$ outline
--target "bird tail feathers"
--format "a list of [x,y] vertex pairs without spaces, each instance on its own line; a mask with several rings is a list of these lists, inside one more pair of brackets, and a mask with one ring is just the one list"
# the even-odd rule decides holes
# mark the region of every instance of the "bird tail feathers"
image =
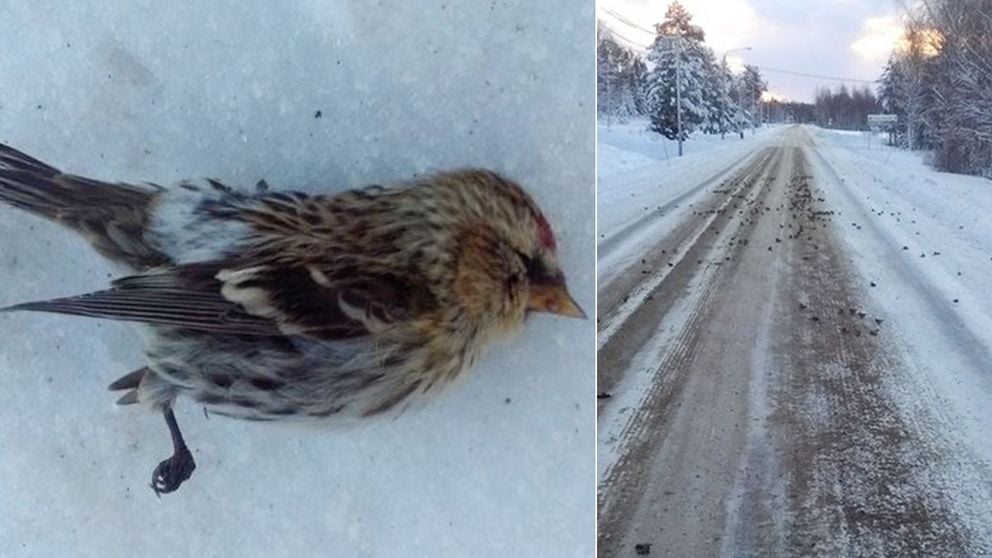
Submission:
[[143,269],[167,263],[167,258],[145,241],[144,234],[152,201],[161,188],[149,185],[143,186],[119,183],[113,184],[64,173],[11,147],[0,144],[0,201],[63,225],[83,235],[105,257],[137,269]]

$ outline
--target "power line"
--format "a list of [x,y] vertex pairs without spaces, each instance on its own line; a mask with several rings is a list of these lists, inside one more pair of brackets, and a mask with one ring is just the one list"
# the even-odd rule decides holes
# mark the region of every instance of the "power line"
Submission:
[[[853,82],[871,85],[876,81],[858,78],[854,78],[822,75],[768,67],[751,64],[744,65],[756,67],[762,71],[818,79],[822,79],[843,82]],[[630,46],[646,52],[649,48],[634,41],[610,28],[611,33],[626,42]]]
[[635,42],[628,38],[612,30],[611,31],[612,33],[624,41],[630,46],[635,48],[635,49],[643,51],[647,51],[649,47],[647,47]]
[[[767,72],[777,73],[796,76],[845,82],[854,82],[866,84],[874,84],[875,80],[868,80],[857,78],[851,78],[834,76],[830,76],[772,68],[764,66],[755,66]],[[611,16],[620,22],[635,29],[656,36],[656,32],[641,26],[611,8],[599,7],[601,11]],[[612,33],[630,45],[642,50],[646,50],[650,48],[621,34],[611,27],[609,27],[611,33]]]
[[637,50],[646,51],[649,47],[643,45],[629,38],[618,32],[610,26],[607,26],[608,31],[613,35],[621,39]]
[[868,80],[857,78],[852,78],[820,75],[781,69],[772,68],[765,66],[755,66],[767,72],[777,73],[820,79],[824,79],[845,82],[856,82],[868,84],[873,84],[874,80]]
[[629,26],[641,31],[649,34],[653,36],[656,34],[656,31],[647,29],[632,21],[624,16],[609,8],[602,7],[601,10],[608,14],[612,16],[621,22]]

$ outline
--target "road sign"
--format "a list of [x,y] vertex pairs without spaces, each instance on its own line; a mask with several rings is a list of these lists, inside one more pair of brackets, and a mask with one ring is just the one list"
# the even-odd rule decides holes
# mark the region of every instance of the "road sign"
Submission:
[[896,139],[898,116],[894,114],[869,114],[867,117],[868,126],[871,131],[868,135],[868,147],[871,148],[871,135],[878,132],[888,132],[888,141],[889,145],[895,145]]
[[868,114],[867,117],[868,123],[872,125],[890,123],[894,123],[898,121],[898,116],[894,114]]

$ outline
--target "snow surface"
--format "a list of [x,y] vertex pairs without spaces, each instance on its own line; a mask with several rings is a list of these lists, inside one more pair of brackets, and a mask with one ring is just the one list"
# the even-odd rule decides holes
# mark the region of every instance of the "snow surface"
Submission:
[[[782,126],[767,125],[757,129],[755,135],[745,131],[744,139],[729,133],[724,139],[717,135],[694,134],[684,144],[684,157],[677,157],[677,142],[647,130],[648,121],[634,120],[626,124],[601,125],[597,126],[598,164],[597,168],[598,268],[600,284],[604,284],[643,252],[641,248],[656,239],[659,233],[682,221],[681,215],[690,211],[696,197],[703,195],[703,189],[696,187],[708,177],[718,176],[736,168],[742,157],[766,144],[780,139],[776,133]],[[651,226],[642,227],[637,234],[616,243],[610,242],[631,224],[653,213],[658,217]]]
[[[684,143],[684,157],[677,157],[677,142],[647,130],[647,120],[634,120],[625,124],[598,125],[597,132],[598,277],[600,286],[605,285],[641,256],[647,247],[672,228],[686,219],[697,200],[706,195],[706,189],[697,187],[708,179],[730,173],[739,168],[744,157],[770,143],[781,141],[782,126],[773,125],[760,127],[753,136],[748,131],[743,139],[729,133],[726,137],[696,134]],[[611,403],[599,420],[597,444],[597,479],[602,481],[620,456],[617,441],[629,425],[628,410],[642,407],[654,377],[650,374],[626,375],[613,391]],[[690,289],[666,315],[664,321],[629,366],[629,370],[649,370],[659,361],[678,331],[671,324],[682,323],[697,305],[702,289]],[[623,322],[666,277],[662,272],[636,289],[611,321],[603,323],[597,339],[597,347],[603,346]],[[654,212],[659,208],[667,209],[631,237],[614,242],[630,224]],[[716,268],[702,269],[693,284],[707,283]],[[673,255],[673,262],[679,261],[685,254]]]
[[684,142],[684,157],[678,157],[678,142],[648,130],[649,121],[638,119],[623,124],[599,125],[597,129],[598,152],[597,157],[597,200],[601,235],[610,236],[618,224],[623,225],[641,209],[638,198],[646,197],[649,202],[671,200],[679,194],[678,188],[687,189],[697,184],[683,178],[723,167],[739,160],[741,156],[755,149],[755,142],[764,142],[782,126],[767,125],[757,129],[754,136],[748,130],[742,139],[731,133],[722,138],[718,135],[695,134]]
[[[822,189],[830,209],[838,212],[832,223],[859,282],[856,286],[871,315],[885,319],[880,338],[895,365],[884,388],[907,423],[906,437],[934,450],[940,458],[913,468],[914,481],[951,510],[976,549],[992,548],[988,519],[992,514],[989,477],[992,465],[992,379],[992,302],[988,280],[992,272],[992,182],[981,178],[936,172],[925,164],[926,155],[882,146],[879,136],[807,128],[815,140],[815,149],[806,150],[817,187]],[[606,133],[599,127],[600,152],[609,160],[599,168],[599,272],[601,286],[642,252],[648,241],[689,217],[703,182],[743,163],[741,158],[779,139],[771,132],[757,142],[703,150],[671,165],[647,162],[654,143],[646,135],[638,141],[635,128]],[[652,379],[646,375],[630,373],[614,387],[600,423],[598,463],[601,481],[616,462],[631,410],[641,408]],[[671,323],[681,323],[697,303],[695,288],[687,288],[628,366],[631,372],[649,370],[678,332]],[[766,384],[753,384],[752,413],[764,417]],[[658,212],[635,234],[619,242],[631,223]],[[760,444],[763,433],[754,425],[748,444]],[[752,363],[755,370],[768,368],[761,359]],[[895,492],[898,482],[893,482],[891,498],[905,498]],[[630,295],[630,305],[638,304],[636,291]],[[705,271],[700,271],[697,281],[705,281]],[[632,163],[617,164],[622,156]],[[609,323],[604,323],[603,332],[610,333]],[[605,141],[615,150],[602,149]]]
[[924,163],[924,155],[884,146],[878,137],[814,130],[815,141],[822,158],[813,161],[815,171],[832,180],[826,192],[840,191],[832,200],[841,211],[842,237],[851,246],[852,262],[862,275],[880,314],[899,328],[894,342],[910,365],[915,385],[892,386],[902,407],[929,416],[929,424],[918,425],[945,439],[955,449],[946,454],[944,482],[959,488],[953,492],[956,503],[986,546],[992,547],[987,519],[992,513],[992,501],[987,499],[992,459],[992,377],[992,296],[988,293],[992,268],[992,181],[978,177],[938,172]]
[[[100,179],[165,182],[204,175],[250,186],[263,177],[271,186],[331,190],[377,181],[404,179],[432,170],[471,165],[487,166],[519,180],[534,194],[555,226],[571,288],[588,312],[594,301],[594,16],[592,3],[560,0],[524,5],[443,0],[393,3],[304,1],[295,3],[241,2],[104,3],[86,0],[58,6],[20,1],[5,6],[0,29],[0,140],[63,169]],[[176,493],[156,499],[148,485],[153,467],[171,451],[162,418],[133,408],[115,408],[106,384],[143,363],[140,337],[125,324],[52,315],[0,314],[0,538],[3,556],[592,556],[595,542],[594,322],[538,316],[522,337],[493,348],[469,377],[425,409],[388,421],[342,430],[242,422],[204,415],[193,405],[181,402],[177,416],[199,463],[193,477]],[[0,294],[0,305],[95,290],[123,272],[104,263],[82,240],[46,222],[0,206],[0,270],[7,286]]]

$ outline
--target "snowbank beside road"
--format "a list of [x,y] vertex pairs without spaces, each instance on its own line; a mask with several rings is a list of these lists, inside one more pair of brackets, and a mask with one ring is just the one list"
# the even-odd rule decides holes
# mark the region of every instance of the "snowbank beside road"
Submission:
[[865,137],[813,129],[819,157],[812,161],[815,174],[822,179],[830,206],[839,211],[838,227],[861,278],[864,290],[884,320],[879,335],[905,355],[907,382],[889,387],[908,415],[918,417],[916,426],[943,440],[949,449],[944,452],[945,483],[958,488],[948,492],[977,537],[992,545],[986,518],[992,511],[987,491],[987,471],[992,470],[992,437],[988,428],[992,421],[992,376],[989,372],[992,361],[992,296],[988,285],[992,272],[992,225],[987,216],[992,213],[992,182],[982,178],[937,172],[923,163],[923,155],[881,146],[877,139],[868,144]]
[[755,143],[768,141],[783,127],[774,125],[759,128],[754,136],[747,132],[744,139],[730,133],[724,138],[714,135],[696,134],[684,143],[684,157],[677,157],[677,142],[647,130],[648,121],[636,120],[628,123],[598,126],[597,191],[599,239],[608,238],[627,222],[643,215],[645,208],[659,205],[675,198],[699,184],[699,178],[722,170],[739,161],[755,148]]
[[[724,140],[717,136],[695,135],[685,143],[685,157],[677,158],[677,143],[645,130],[647,122],[639,121],[623,125],[599,126],[598,182],[597,186],[598,282],[600,287],[607,285],[614,276],[636,262],[646,247],[685,218],[702,199],[709,187],[717,187],[721,178],[728,175],[763,146],[780,140],[782,126],[762,127],[754,137],[746,133],[744,140],[729,134]],[[665,152],[672,156],[665,159]]]
[[[891,241],[899,257],[925,277],[941,299],[963,315],[973,313],[976,320],[992,315],[992,298],[989,294],[989,278],[992,274],[992,208],[992,181],[978,177],[939,172],[924,164],[924,155],[882,145],[880,138],[874,137],[869,144],[867,135],[841,134],[831,130],[813,129],[817,144],[858,203],[872,218],[873,224],[883,231]],[[846,222],[845,235],[856,241],[858,226]],[[992,327],[974,328],[987,334],[987,341],[992,349]],[[873,262],[879,267],[887,262]]]

